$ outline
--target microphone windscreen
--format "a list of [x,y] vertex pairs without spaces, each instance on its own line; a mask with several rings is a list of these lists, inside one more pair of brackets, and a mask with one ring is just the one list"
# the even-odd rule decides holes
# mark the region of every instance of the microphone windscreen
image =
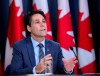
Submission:
[[73,50],[73,47],[70,46],[70,49]]

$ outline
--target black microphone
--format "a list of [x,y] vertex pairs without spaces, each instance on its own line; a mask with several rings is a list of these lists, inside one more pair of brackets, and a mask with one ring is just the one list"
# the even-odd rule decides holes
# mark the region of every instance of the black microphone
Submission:
[[70,45],[70,49],[74,54],[75,56],[78,61],[78,72],[80,74],[82,74],[81,70],[79,68],[80,67],[78,57],[73,49],[72,45],[71,47]]
[[70,47],[70,49],[74,54],[77,60],[78,60],[78,57],[73,49],[73,47]]

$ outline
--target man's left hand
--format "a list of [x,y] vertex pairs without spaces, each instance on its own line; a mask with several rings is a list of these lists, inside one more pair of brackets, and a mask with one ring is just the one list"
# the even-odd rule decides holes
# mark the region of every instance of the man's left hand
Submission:
[[75,62],[76,63],[79,61],[75,59],[77,58],[75,57],[73,58],[72,58],[68,60],[67,60],[64,58],[62,58],[62,62],[63,60],[65,70],[68,72],[72,71],[75,66]]

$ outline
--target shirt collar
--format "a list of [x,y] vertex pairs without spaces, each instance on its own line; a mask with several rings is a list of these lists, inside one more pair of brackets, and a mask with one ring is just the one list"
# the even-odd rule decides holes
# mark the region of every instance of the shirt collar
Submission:
[[[35,49],[35,46],[36,48],[39,43],[40,42],[38,42],[31,37],[32,43]],[[45,39],[40,43],[42,43],[45,48]]]

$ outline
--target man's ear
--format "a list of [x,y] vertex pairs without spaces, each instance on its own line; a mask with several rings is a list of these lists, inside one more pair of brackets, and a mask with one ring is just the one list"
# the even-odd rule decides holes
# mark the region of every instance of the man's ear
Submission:
[[27,26],[27,30],[30,32],[31,32],[31,28],[28,24]]

